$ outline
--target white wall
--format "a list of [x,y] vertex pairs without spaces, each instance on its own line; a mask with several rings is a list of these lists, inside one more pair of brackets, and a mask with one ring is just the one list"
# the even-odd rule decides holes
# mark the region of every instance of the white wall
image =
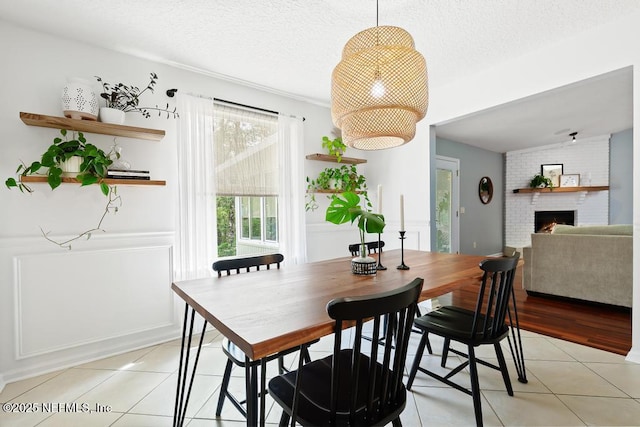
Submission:
[[[172,256],[176,210],[176,120],[128,114],[126,124],[166,130],[166,136],[159,143],[118,137],[124,156],[135,168],[149,169],[154,179],[167,180],[167,186],[152,187],[118,186],[123,203],[119,212],[106,218],[103,224],[106,233],[95,235],[90,241],[78,242],[70,252],[45,241],[40,234],[40,227],[58,237],[70,236],[96,225],[106,200],[97,187],[81,188],[75,185],[64,185],[52,192],[46,184],[33,184],[34,194],[0,188],[0,390],[6,382],[177,337],[184,305],[171,292]],[[305,152],[320,151],[322,135],[329,135],[333,126],[328,108],[266,91],[28,30],[0,21],[0,43],[2,95],[0,106],[0,125],[3,135],[0,175],[2,182],[13,174],[20,161],[30,162],[36,160],[57,134],[58,130],[27,126],[19,120],[19,111],[61,116],[61,91],[68,77],[92,78],[97,75],[110,82],[121,81],[144,87],[150,72],[158,73],[159,78],[155,93],[142,99],[152,105],[174,102],[164,94],[168,88],[177,88],[182,92],[214,97],[305,117]],[[328,237],[310,234],[309,245],[321,249],[315,256],[328,258],[335,249]],[[87,134],[87,139],[105,150],[112,146],[113,136]]]
[[[548,47],[494,66],[486,71],[455,82],[447,86],[439,86],[431,81],[431,111],[427,118],[432,123],[438,123],[496,106],[622,68],[633,65],[634,81],[634,97],[633,128],[637,129],[640,124],[640,75],[640,51],[636,43],[640,38],[640,14],[636,13],[612,24],[594,28],[584,33],[577,33],[571,38]],[[627,358],[640,363],[640,150],[634,150],[633,186],[634,190],[634,305],[632,325],[632,348]],[[640,136],[634,133],[634,146],[638,146]]]

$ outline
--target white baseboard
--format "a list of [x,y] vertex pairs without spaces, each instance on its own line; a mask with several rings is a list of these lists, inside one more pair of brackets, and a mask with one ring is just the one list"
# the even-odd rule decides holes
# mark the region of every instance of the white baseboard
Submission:
[[632,347],[625,359],[626,361],[635,363],[640,364],[640,349],[636,347]]
[[159,344],[175,339],[180,338],[181,334],[180,326],[176,326],[174,330],[167,331],[142,338],[130,337],[126,340],[119,340],[119,342],[111,343],[102,342],[98,343],[99,348],[91,348],[85,347],[77,348],[73,355],[62,357],[55,357],[55,355],[47,359],[42,359],[34,364],[30,364],[25,367],[21,366],[15,369],[3,372],[0,378],[4,378],[6,384],[69,368],[83,364],[129,352]]

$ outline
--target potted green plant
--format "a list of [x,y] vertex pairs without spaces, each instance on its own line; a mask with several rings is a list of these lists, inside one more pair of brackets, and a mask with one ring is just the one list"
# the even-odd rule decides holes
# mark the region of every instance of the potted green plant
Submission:
[[360,192],[363,196],[369,209],[371,205],[368,195],[366,183],[366,177],[358,172],[355,165],[343,165],[336,168],[326,168],[314,179],[306,178],[307,184],[307,201],[304,208],[308,211],[317,209],[318,205],[315,197],[315,193],[320,192]]
[[113,158],[118,158],[119,154],[114,151],[107,153],[92,144],[88,143],[82,132],[74,133],[70,139],[67,130],[60,130],[62,137],[55,137],[53,142],[41,156],[41,159],[30,164],[21,163],[16,170],[17,179],[12,177],[6,179],[5,184],[8,189],[17,188],[22,192],[30,193],[34,191],[22,178],[33,175],[45,176],[50,187],[53,191],[62,183],[64,172],[63,167],[64,163],[76,158],[79,165],[78,170],[74,172],[75,178],[82,186],[97,184],[102,192],[107,198],[106,208],[96,228],[88,230],[69,240],[62,242],[52,240],[46,232],[42,231],[45,238],[62,247],[71,249],[70,243],[82,237],[90,238],[91,232],[101,230],[101,225],[106,213],[112,211],[117,212],[120,202],[116,186],[107,184],[104,180],[107,174],[108,167],[113,163]]
[[341,162],[342,156],[348,147],[343,143],[341,138],[337,137],[332,140],[325,136],[322,139],[322,147],[326,149],[329,155],[336,157],[337,162]]
[[384,217],[382,214],[370,212],[362,207],[360,196],[353,192],[345,192],[339,195],[334,195],[326,211],[325,218],[327,221],[335,224],[342,224],[350,221],[352,225],[356,220],[360,236],[360,257],[352,259],[352,271],[357,274],[375,274],[376,268],[376,263],[375,259],[368,257],[365,245],[365,233],[372,233],[377,234],[383,232],[385,226]]
[[99,76],[95,76],[97,80],[102,86],[102,92],[99,96],[106,100],[106,107],[102,107],[100,113],[102,121],[109,121],[102,118],[108,114],[106,110],[102,112],[102,108],[107,108],[121,111],[121,119],[114,119],[115,121],[124,122],[124,113],[131,112],[141,113],[146,118],[151,117],[151,111],[157,111],[159,117],[162,113],[166,113],[168,119],[172,114],[175,119],[178,115],[175,107],[170,109],[168,102],[164,108],[157,105],[154,107],[144,107],[140,106],[140,98],[146,91],[153,92],[158,78],[157,74],[152,72],[150,75],[150,81],[144,89],[140,90],[138,87],[121,83],[113,84],[106,82]]
[[539,174],[536,174],[531,180],[529,184],[530,189],[531,188],[548,188],[553,189],[553,184],[550,178],[544,176]]
[[[28,165],[21,163],[15,172],[21,177],[32,175],[46,175],[48,183],[52,190],[58,187],[62,181],[64,163],[74,158],[78,158],[79,168],[75,177],[81,185],[99,184],[103,194],[108,196],[109,186],[103,180],[106,176],[108,167],[114,162],[111,157],[112,153],[108,154],[94,145],[87,142],[82,132],[78,132],[77,137],[73,132],[73,137],[69,139],[67,130],[59,130],[63,138],[58,137],[54,138],[53,142],[42,155],[40,161],[35,161]],[[33,189],[19,179],[8,178],[5,183],[9,189],[16,187],[22,191],[31,193]]]

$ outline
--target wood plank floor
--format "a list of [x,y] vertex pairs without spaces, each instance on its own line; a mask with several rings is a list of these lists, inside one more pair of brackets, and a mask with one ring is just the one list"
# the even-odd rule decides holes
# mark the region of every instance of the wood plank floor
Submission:
[[[522,268],[519,267],[514,286],[521,329],[553,337],[620,354],[626,355],[631,347],[631,310],[624,308],[536,296],[527,295],[522,288]],[[452,293],[452,301],[454,305],[459,305],[471,308],[476,304],[477,286],[470,286]]]

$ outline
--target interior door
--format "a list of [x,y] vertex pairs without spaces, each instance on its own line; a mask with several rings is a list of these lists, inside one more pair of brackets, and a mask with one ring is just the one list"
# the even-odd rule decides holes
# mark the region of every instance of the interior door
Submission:
[[459,159],[437,156],[436,159],[436,195],[435,199],[436,207],[436,251],[447,253],[459,253]]

